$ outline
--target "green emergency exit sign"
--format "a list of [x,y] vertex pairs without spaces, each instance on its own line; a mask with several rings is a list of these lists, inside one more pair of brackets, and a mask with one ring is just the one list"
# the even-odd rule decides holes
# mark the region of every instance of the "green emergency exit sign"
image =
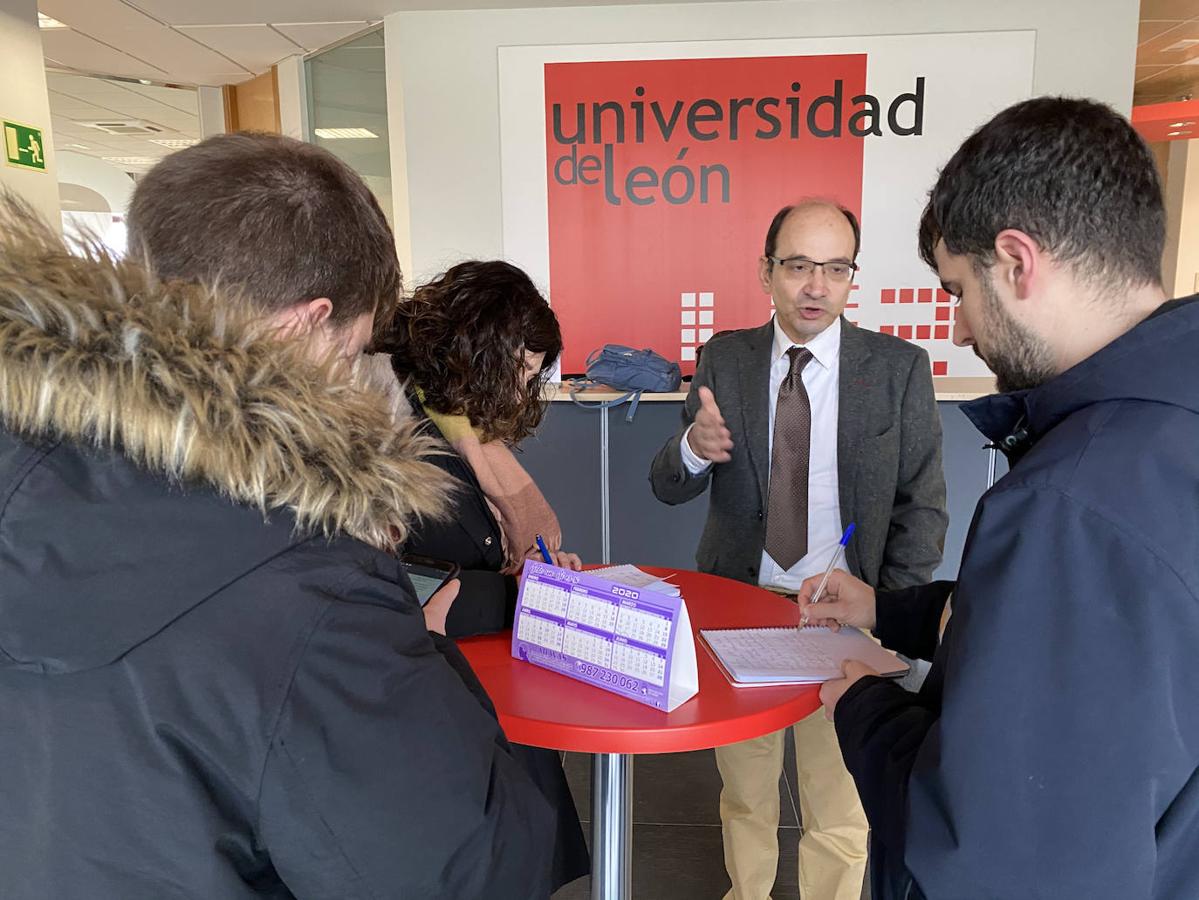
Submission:
[[45,171],[46,167],[44,143],[41,130],[33,127],[3,120],[4,141],[7,163],[12,166],[39,171]]

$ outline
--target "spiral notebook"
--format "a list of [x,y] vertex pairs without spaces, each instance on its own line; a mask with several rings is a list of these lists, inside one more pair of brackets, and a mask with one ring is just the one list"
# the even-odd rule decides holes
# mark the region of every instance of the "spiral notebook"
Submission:
[[838,633],[822,627],[775,627],[740,629],[701,629],[700,634],[717,661],[735,686],[819,683],[841,677],[841,663],[847,659],[859,660],[885,676],[898,676],[906,673],[909,666],[858,629],[842,628]]

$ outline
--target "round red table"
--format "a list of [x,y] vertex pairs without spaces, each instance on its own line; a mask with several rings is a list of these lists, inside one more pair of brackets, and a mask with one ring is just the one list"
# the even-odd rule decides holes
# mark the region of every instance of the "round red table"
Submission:
[[698,629],[798,625],[798,609],[794,603],[763,589],[716,576],[681,570],[643,567],[646,571],[670,578],[682,591],[695,637],[699,692],[669,714],[517,659],[511,656],[511,632],[460,640],[459,645],[493,701],[503,728],[513,743],[592,754],[592,897],[613,900],[631,897],[632,754],[663,753],[707,749],[760,736],[785,728],[812,713],[819,705],[818,686],[733,687],[698,635]]

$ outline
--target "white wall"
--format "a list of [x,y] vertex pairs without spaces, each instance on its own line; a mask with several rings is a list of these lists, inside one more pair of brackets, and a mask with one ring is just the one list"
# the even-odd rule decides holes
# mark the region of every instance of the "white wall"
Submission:
[[45,171],[32,171],[6,165],[0,159],[0,185],[15,192],[31,203],[56,230],[61,228],[56,167],[41,38],[37,22],[37,0],[0,0],[0,118],[42,129],[44,146],[43,151],[47,164]]
[[63,151],[59,156],[58,183],[63,184],[76,184],[90,189],[101,195],[108,202],[108,209],[114,214],[123,216],[126,212],[135,187],[133,179],[119,167],[104,160],[71,151]]
[[[62,151],[58,157],[58,182],[62,204],[62,216],[63,232],[68,238],[99,237],[114,255],[123,256],[126,250],[126,227],[123,220],[136,185],[131,176],[117,166],[97,158],[70,151]],[[93,197],[98,206],[81,207],[71,202],[71,197],[79,193],[70,189],[75,186],[85,189],[82,193]]]
[[410,251],[410,271],[420,279],[463,257],[502,257],[501,191],[497,51],[500,46],[880,34],[905,34],[1036,29],[1037,35],[1034,92],[1092,96],[1127,112],[1131,106],[1139,0],[894,0],[818,0],[774,2],[744,2],[577,8],[394,13],[385,20],[395,225],[402,258]]
[[308,102],[305,75],[304,59],[302,55],[292,55],[276,64],[281,130],[282,134],[300,140],[308,140]]
[[1189,295],[1199,290],[1199,140],[1177,140],[1169,143],[1168,179],[1164,188],[1168,219],[1164,270],[1163,277],[1166,291],[1175,297]]
[[223,93],[221,87],[199,86],[197,90],[198,110],[200,125],[200,134],[202,138],[225,133],[225,109]]
[[[389,138],[390,167],[392,182],[392,223],[398,257],[406,286],[410,288],[420,283],[419,279],[429,274],[430,264],[425,264],[426,271],[418,272],[414,262],[407,148],[408,141],[406,127],[404,75],[401,63],[402,31],[405,26],[397,14],[384,19],[385,65],[387,81],[386,98]],[[493,74],[492,78],[498,114],[498,88]],[[498,149],[498,124],[497,120],[494,139]]]

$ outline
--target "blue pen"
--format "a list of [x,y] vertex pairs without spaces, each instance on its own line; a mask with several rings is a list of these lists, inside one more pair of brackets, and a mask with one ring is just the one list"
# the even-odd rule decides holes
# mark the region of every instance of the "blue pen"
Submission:
[[542,555],[543,559],[546,564],[553,565],[553,560],[547,547],[541,535],[537,534],[535,537],[536,543]]
[[845,530],[837,548],[835,549],[834,554],[824,574],[822,579],[812,597],[811,603],[816,603],[820,601],[830,576],[839,558],[846,547],[855,529],[855,524],[851,523]]

